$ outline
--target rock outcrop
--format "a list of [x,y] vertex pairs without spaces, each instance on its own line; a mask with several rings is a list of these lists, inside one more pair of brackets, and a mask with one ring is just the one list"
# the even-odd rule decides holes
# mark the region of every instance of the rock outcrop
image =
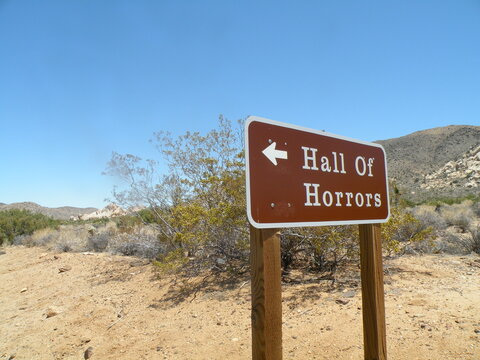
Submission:
[[426,175],[421,187],[423,189],[432,190],[432,189],[457,188],[468,188],[466,189],[480,188],[480,146],[473,148],[463,155],[463,157],[455,161],[448,161],[443,167],[438,170]]
[[128,213],[126,210],[115,204],[111,203],[104,208],[99,210],[97,210],[91,213],[80,215],[77,217],[73,219],[75,220],[87,220],[104,218],[108,218],[126,215]]

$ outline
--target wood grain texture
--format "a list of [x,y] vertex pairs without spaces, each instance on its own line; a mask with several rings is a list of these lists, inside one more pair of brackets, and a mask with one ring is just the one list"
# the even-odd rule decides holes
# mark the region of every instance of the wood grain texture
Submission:
[[386,330],[385,313],[384,294],[382,254],[380,224],[359,224],[360,242],[361,276],[362,288],[363,321],[364,343],[364,356],[366,360],[383,360],[387,359],[386,344]]
[[251,262],[251,280],[252,302],[251,318],[252,322],[252,360],[282,360],[282,321],[281,288],[280,243],[280,235],[277,229],[257,229],[251,226],[250,228]]

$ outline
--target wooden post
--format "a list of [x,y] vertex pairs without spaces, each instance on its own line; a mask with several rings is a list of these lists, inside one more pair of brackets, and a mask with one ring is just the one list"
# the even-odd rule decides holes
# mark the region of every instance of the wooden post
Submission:
[[386,332],[385,313],[384,294],[383,273],[382,254],[380,224],[363,224],[359,225],[361,272],[362,294],[363,316],[364,348],[364,356],[366,360],[386,360]]
[[252,307],[251,311],[252,333],[252,360],[282,360],[282,318],[281,285],[280,246],[280,234],[277,229],[257,229],[250,225],[251,277]]

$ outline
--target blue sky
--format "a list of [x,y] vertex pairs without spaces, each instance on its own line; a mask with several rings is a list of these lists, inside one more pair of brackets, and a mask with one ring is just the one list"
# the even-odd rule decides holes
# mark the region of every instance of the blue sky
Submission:
[[232,120],[254,115],[369,141],[398,137],[419,130],[453,124],[480,125],[480,2],[476,0],[452,1],[228,1],[93,1],[30,1],[0,0],[0,202],[34,201],[44,206],[54,207],[66,205],[103,207],[117,180],[101,174],[113,151],[149,158],[158,156],[149,141],[154,131],[164,130],[179,135],[189,130],[205,132],[215,127],[220,113]]

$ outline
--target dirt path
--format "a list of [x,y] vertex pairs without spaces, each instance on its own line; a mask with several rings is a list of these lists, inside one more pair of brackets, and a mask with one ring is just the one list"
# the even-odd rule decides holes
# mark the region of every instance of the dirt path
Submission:
[[[99,254],[48,253],[38,248],[7,247],[0,259],[0,359],[76,359],[82,359],[86,348],[93,347],[93,359],[249,359],[251,354],[250,335],[250,285],[246,277],[234,284],[224,284],[223,289],[218,286],[219,279],[207,279],[211,286],[205,291],[183,293],[167,279],[158,279],[151,266],[133,258]],[[386,280],[387,344],[389,359],[480,359],[480,256],[455,257],[440,256],[406,257],[386,262]],[[326,291],[330,285],[323,281],[283,286],[283,337],[284,359],[363,359],[361,305],[358,276],[354,275],[334,290]]]

